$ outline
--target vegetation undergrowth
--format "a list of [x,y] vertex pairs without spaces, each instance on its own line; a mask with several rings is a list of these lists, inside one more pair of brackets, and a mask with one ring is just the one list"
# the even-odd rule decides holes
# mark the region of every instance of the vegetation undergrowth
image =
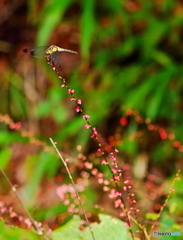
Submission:
[[[76,105],[75,112],[81,116],[85,120],[86,124],[83,126],[91,132],[90,138],[94,139],[97,143],[96,150],[96,157],[100,160],[100,164],[107,167],[111,176],[108,176],[88,162],[85,162],[91,172],[103,185],[103,192],[109,192],[108,197],[112,199],[114,206],[119,212],[119,219],[123,219],[123,222],[114,218],[99,214],[100,223],[90,223],[79,193],[79,189],[73,178],[68,165],[70,161],[69,158],[63,158],[57,147],[55,142],[50,137],[50,140],[65,168],[73,187],[72,197],[77,199],[78,203],[75,202],[76,205],[71,207],[70,213],[74,215],[80,215],[84,222],[75,217],[62,227],[53,231],[44,229],[41,223],[36,222],[24,205],[19,194],[17,192],[16,188],[10,181],[2,168],[1,170],[2,174],[3,174],[28,216],[28,219],[23,219],[19,221],[24,221],[28,229],[34,228],[35,232],[44,239],[56,239],[64,237],[64,239],[89,239],[98,240],[103,239],[106,233],[108,237],[105,239],[142,239],[149,240],[153,235],[153,231],[161,216],[163,211],[168,203],[168,201],[174,191],[174,186],[179,177],[180,169],[177,173],[173,180],[172,185],[166,197],[164,202],[160,207],[159,211],[151,222],[150,226],[147,228],[146,224],[140,222],[138,216],[139,208],[137,207],[138,203],[135,196],[133,184],[133,180],[130,175],[125,174],[125,170],[124,166],[120,167],[118,163],[117,156],[119,150],[114,146],[115,141],[106,144],[102,144],[102,137],[98,132],[97,128],[92,126],[89,120],[90,116],[84,113],[82,106],[82,100],[75,97],[74,93],[74,89],[69,88],[65,80],[60,74],[51,57],[50,50],[54,46],[50,46],[45,52],[48,63],[56,73],[62,82],[61,87],[67,89],[67,93],[71,96],[69,101],[74,101]],[[1,116],[1,122],[3,121],[9,124],[10,128],[16,131],[20,130],[21,124],[19,123],[13,123],[13,121],[6,116]],[[33,143],[43,147],[43,151],[51,151],[50,147],[30,137],[25,132],[21,132],[23,136],[28,136]],[[1,205],[1,212],[9,212],[10,218],[19,217],[13,210],[13,208],[6,208],[3,202]],[[2,227],[4,236],[10,236],[12,229],[7,231]],[[163,132],[162,134],[162,129],[156,126],[156,131],[158,130],[162,135],[163,139],[167,133]],[[123,116],[121,120],[122,125],[126,125],[127,119]],[[18,234],[28,236],[29,233],[24,233],[24,230],[20,230]],[[137,122],[142,123],[142,118],[138,117]],[[152,124],[147,126],[153,130],[155,129]],[[37,239],[32,232],[31,235],[32,239]],[[6,162],[1,163],[1,168],[5,166]],[[77,204],[81,210],[81,214],[77,206]],[[115,232],[111,234],[111,229]],[[65,204],[69,206],[69,202]],[[112,226],[110,218],[112,219]],[[84,157],[82,160],[86,160]],[[129,114],[129,109],[127,114]],[[79,225],[81,230],[79,230]],[[72,233],[70,232],[72,228]]]

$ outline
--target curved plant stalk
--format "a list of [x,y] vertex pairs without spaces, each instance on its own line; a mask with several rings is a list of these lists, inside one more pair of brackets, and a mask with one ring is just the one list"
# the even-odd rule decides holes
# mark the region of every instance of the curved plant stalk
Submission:
[[93,230],[90,224],[87,216],[81,201],[81,199],[78,192],[75,184],[69,169],[67,164],[63,157],[62,156],[60,152],[56,146],[56,145],[52,139],[53,138],[49,138],[58,155],[65,167],[71,182],[73,187],[75,191],[75,193],[77,197],[80,207],[82,211],[82,213],[86,221],[86,223],[91,233],[92,237],[93,240],[96,240],[94,235]]

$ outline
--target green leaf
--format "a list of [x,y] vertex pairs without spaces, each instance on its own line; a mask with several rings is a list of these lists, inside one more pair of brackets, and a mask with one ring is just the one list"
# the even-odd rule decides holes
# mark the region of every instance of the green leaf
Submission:
[[151,100],[149,101],[149,105],[147,109],[147,116],[151,118],[151,119],[155,119],[160,109],[161,105],[165,104],[163,102],[163,100],[165,95],[168,89],[168,83],[171,81],[174,70],[172,72],[172,69],[168,69],[168,70],[160,72],[156,77],[158,82],[157,87],[155,84],[155,88],[153,92]]
[[30,199],[34,197],[38,190],[38,188],[42,179],[45,174],[49,174],[49,171],[53,171],[54,166],[57,167],[56,164],[58,164],[58,161],[54,160],[56,159],[56,155],[48,152],[42,152],[39,156],[35,155],[31,156],[28,160],[30,161],[34,161],[36,164],[36,165],[33,170],[33,176],[30,183],[26,186],[26,197]]
[[[98,240],[117,240],[121,239],[126,240],[132,239],[131,238],[129,234],[128,229],[122,221],[116,218],[102,214],[101,215],[100,213],[99,218],[101,222],[99,223],[94,223],[92,228],[94,233],[95,238]],[[90,230],[88,228],[84,239],[90,239],[92,240],[91,235],[92,234],[88,231]]]
[[83,58],[88,59],[89,55],[90,48],[92,40],[92,38],[95,28],[95,22],[94,11],[95,13],[94,4],[95,0],[86,0],[88,1],[84,1],[83,12],[82,11],[81,24],[81,56],[82,54]]
[[74,120],[70,121],[68,121],[66,126],[61,130],[63,131],[58,132],[58,133],[55,138],[59,140],[60,141],[69,136],[72,136],[78,133],[78,131],[82,129],[86,130],[83,126],[84,120],[81,118],[75,118]]
[[151,119],[155,119],[155,118],[160,110],[161,106],[163,108],[165,96],[170,94],[169,93],[171,92],[167,93],[168,89],[168,85],[169,83],[172,79],[174,72],[175,74],[175,70],[174,68],[170,68],[160,72],[156,75],[157,85],[154,85],[153,88],[155,89],[152,89],[153,91],[152,97],[148,105],[147,112],[147,116],[151,118]]
[[43,45],[48,42],[48,40],[50,36],[54,29],[57,25],[63,16],[68,7],[70,6],[73,1],[73,0],[62,1],[58,0],[53,0],[55,1],[48,1],[47,5],[45,7],[42,12],[41,22],[40,23],[40,27],[37,39],[37,45]]
[[154,213],[147,213],[145,217],[147,218],[145,219],[152,220],[157,220],[158,218],[158,214]]
[[146,51],[150,49],[155,48],[157,45],[161,40],[163,36],[167,33],[169,29],[169,25],[167,25],[162,22],[151,16],[151,17],[148,22],[149,23],[148,28],[144,33],[144,35],[142,40],[143,45],[142,46],[144,49]]
[[7,225],[2,221],[0,221],[0,240],[18,240],[25,239],[34,240],[38,240],[42,239],[41,237],[29,230],[23,229],[20,228]]
[[6,148],[1,151],[0,152],[0,168],[4,169],[8,163],[11,157],[12,152],[11,151],[9,148]]
[[136,142],[131,140],[124,140],[121,146],[119,146],[120,150],[126,152],[127,154],[135,156],[136,155],[138,151],[138,147]]
[[40,102],[37,107],[37,113],[39,117],[44,117],[48,115],[51,111],[52,109],[51,102],[49,101],[43,101],[45,102]]
[[80,221],[77,217],[76,219],[73,219],[63,226],[57,229],[52,232],[52,238],[53,240],[62,239],[66,240],[75,239],[75,240],[80,239],[80,240],[84,238],[82,238],[82,233],[79,229]]
[[170,66],[172,66],[172,61],[170,57],[166,54],[161,51],[153,50],[151,53],[151,57],[160,64],[168,68]]
[[[96,240],[117,240],[121,239],[126,240],[130,240],[131,238],[129,234],[128,229],[121,220],[102,214],[99,215],[100,221],[100,223],[95,223],[91,224],[94,236]],[[52,236],[53,240],[63,239],[66,240],[72,240],[70,239],[79,240],[91,240],[93,239],[90,231],[88,227],[83,231],[82,232],[79,228],[81,222],[79,218],[75,218],[70,221],[66,224],[58,229],[52,232]]]
[[8,144],[14,142],[26,142],[29,140],[27,139],[29,138],[25,137],[20,136],[20,134],[15,132],[11,132],[11,133],[7,131],[1,131],[0,136],[0,144]]
[[127,97],[126,102],[127,107],[130,107],[138,109],[142,104],[144,102],[145,98],[147,95],[152,89],[154,85],[155,85],[154,80],[156,80],[156,76],[154,75],[150,77],[145,81],[141,83],[142,84],[135,86],[137,87],[130,91]]

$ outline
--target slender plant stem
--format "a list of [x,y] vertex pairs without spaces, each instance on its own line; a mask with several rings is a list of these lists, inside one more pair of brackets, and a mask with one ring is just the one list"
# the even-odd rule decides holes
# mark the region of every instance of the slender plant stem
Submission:
[[93,240],[96,240],[93,232],[93,229],[92,229],[87,216],[82,204],[81,199],[77,190],[76,186],[74,182],[71,174],[66,162],[59,151],[54,142],[52,139],[53,138],[49,138],[58,155],[65,167],[71,182],[73,187],[75,191],[75,193],[78,199],[80,207],[82,211],[84,217],[86,221],[88,227],[91,233],[92,237]]
[[169,199],[170,198],[173,191],[174,186],[177,180],[179,180],[180,169],[179,169],[176,174],[174,179],[173,180],[173,181],[170,188],[169,192],[164,203],[161,207],[159,212],[157,218],[154,224],[152,224],[149,232],[149,235],[151,235],[153,230],[155,226],[155,223],[157,223],[158,219],[159,220],[164,209],[168,203]]
[[[20,196],[17,191],[16,187],[14,186],[13,185],[7,176],[3,169],[0,169],[2,173],[9,185],[16,196],[16,197],[24,210],[32,223],[33,226],[36,232],[40,235],[40,230],[37,226],[35,222],[35,221],[30,213],[23,203]],[[44,235],[44,238],[47,240],[51,239],[48,236]]]

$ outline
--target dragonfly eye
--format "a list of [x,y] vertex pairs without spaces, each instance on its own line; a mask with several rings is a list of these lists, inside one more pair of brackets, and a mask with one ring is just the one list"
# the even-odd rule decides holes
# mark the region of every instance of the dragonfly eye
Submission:
[[51,51],[46,49],[45,52],[47,54],[51,54]]
[[26,47],[24,50],[23,48],[23,52],[28,53],[29,53],[29,51]]

